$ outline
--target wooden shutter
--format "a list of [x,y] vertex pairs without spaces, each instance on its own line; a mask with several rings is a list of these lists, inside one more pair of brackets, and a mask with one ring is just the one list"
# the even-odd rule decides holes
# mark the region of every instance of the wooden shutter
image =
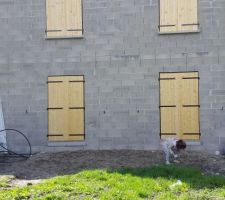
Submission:
[[82,0],[46,0],[46,8],[47,24],[47,28],[46,33],[48,38],[73,37],[78,37],[83,35],[82,6]]
[[160,32],[176,32],[177,30],[177,0],[160,0],[160,23],[159,28]]
[[163,139],[167,138],[174,137],[181,139],[190,140],[200,140],[199,113],[199,83],[198,72],[189,72],[187,73],[160,73],[160,110],[161,138]]
[[199,101],[199,77],[197,72],[192,73],[182,74],[180,77],[180,109],[181,127],[180,127],[183,139],[191,139],[196,140],[200,139],[199,115],[199,106],[200,108]]
[[83,77],[78,77],[80,76],[76,77],[68,77],[68,91],[69,95],[68,100],[68,113],[69,117],[68,132],[70,136],[76,138],[83,139],[84,129],[84,82]]
[[65,110],[65,102],[66,96],[65,85],[62,77],[49,77],[48,84],[48,106],[49,126],[49,139],[52,140],[64,140],[65,135],[64,133],[67,126],[67,118]]
[[66,15],[66,25],[67,33],[70,37],[70,35],[75,36],[81,36],[82,34],[82,0],[67,0],[67,5],[66,10],[67,8]]
[[163,32],[167,33],[178,32],[191,32],[198,31],[199,27],[197,9],[198,11],[198,5],[197,7],[198,1],[196,0],[160,0],[160,20],[159,31],[163,33]]
[[48,102],[49,129],[49,141],[80,141],[84,140],[84,108],[84,76],[63,76],[55,77],[48,77],[48,93],[49,97]]
[[177,0],[178,4],[178,31],[197,31],[199,27],[198,28],[199,23],[198,25],[197,5],[197,0]]
[[161,94],[160,99],[160,103],[161,123],[161,130],[162,138],[169,137],[175,137],[176,136],[178,131],[177,117],[177,94],[175,76],[174,78],[173,74],[166,76],[164,74],[160,76],[160,94]]

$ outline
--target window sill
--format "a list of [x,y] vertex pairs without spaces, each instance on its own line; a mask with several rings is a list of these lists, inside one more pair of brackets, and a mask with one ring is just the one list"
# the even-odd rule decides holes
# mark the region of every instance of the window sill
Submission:
[[47,146],[50,147],[74,147],[81,146],[85,146],[87,145],[85,141],[78,141],[76,142],[48,142]]
[[84,37],[84,35],[80,35],[82,36],[66,36],[52,37],[46,36],[45,39],[48,40],[61,39],[83,39]]
[[183,31],[169,32],[158,32],[159,35],[165,35],[178,34],[185,34],[198,33],[200,32],[200,29],[192,31]]

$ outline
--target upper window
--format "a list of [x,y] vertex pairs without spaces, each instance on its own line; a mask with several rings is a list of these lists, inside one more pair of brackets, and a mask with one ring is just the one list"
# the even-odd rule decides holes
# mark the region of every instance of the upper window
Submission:
[[160,19],[159,32],[162,33],[166,33],[187,32],[197,32],[199,31],[199,27],[197,10],[197,4],[198,4],[197,0],[160,0]]
[[80,37],[83,35],[83,31],[82,12],[82,0],[46,0],[46,8],[47,24],[47,28],[46,32],[47,38],[63,38]]

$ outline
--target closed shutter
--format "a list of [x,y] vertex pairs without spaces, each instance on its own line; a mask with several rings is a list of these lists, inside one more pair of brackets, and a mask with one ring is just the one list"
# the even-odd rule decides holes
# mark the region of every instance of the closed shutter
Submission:
[[84,76],[64,76],[54,77],[48,77],[48,97],[49,95],[48,103],[48,107],[49,127],[48,125],[49,132],[48,137],[50,141],[80,141],[84,140],[84,108],[85,110],[84,103]]
[[181,128],[182,138],[185,139],[191,139],[196,140],[200,139],[199,115],[199,107],[200,109],[199,100],[199,78],[198,73],[188,73],[186,74],[182,74],[180,77],[180,102],[181,108],[180,106],[181,120]]
[[73,37],[78,37],[83,35],[83,29],[82,8],[82,0],[46,0],[46,8],[47,24],[47,28],[46,33],[48,38]]
[[67,114],[65,110],[66,102],[65,103],[66,95],[65,84],[63,78],[61,77],[49,77],[48,84],[48,107],[49,127],[49,140],[65,140],[66,137],[65,132],[67,125]]
[[160,108],[161,112],[161,132],[166,136],[171,136],[176,135],[178,131],[177,122],[177,106],[176,108],[177,102],[177,94],[175,78],[173,77],[168,76],[165,78],[161,78],[160,86],[161,100]]
[[160,0],[160,23],[159,28],[160,32],[176,32],[177,30],[177,0]]
[[68,95],[69,93],[68,100],[68,113],[69,117],[68,132],[70,137],[75,138],[83,139],[84,129],[84,82],[83,77],[68,77]]
[[66,10],[67,8],[66,15],[66,26],[67,34],[70,36],[81,36],[83,34],[82,31],[82,0],[67,0],[67,5]]
[[198,1],[196,0],[160,0],[160,20],[159,31],[163,33],[163,32],[167,33],[178,32],[194,32],[199,30],[198,15]]
[[181,139],[190,140],[200,140],[199,110],[199,81],[198,72],[188,72],[186,73],[160,73],[160,110],[161,138],[164,139],[174,137]]
[[197,31],[199,27],[197,26],[199,25],[198,22],[197,5],[197,0],[177,0],[178,4],[178,31]]

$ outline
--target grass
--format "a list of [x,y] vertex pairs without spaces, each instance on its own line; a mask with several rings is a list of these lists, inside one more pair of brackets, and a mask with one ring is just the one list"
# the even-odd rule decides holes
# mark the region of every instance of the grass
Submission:
[[[20,188],[14,188],[4,187],[8,184],[6,180],[4,185],[0,185],[0,200],[26,200],[30,199],[37,200],[93,200],[97,199],[106,200],[139,200],[143,199],[168,200],[180,199],[184,200],[201,199],[208,200],[206,199],[225,200],[225,177],[219,176],[205,176],[199,170],[190,168],[171,166],[159,166],[143,169],[102,170],[86,170],[75,174],[56,177],[47,180],[37,185],[31,185]],[[170,186],[179,180],[183,181],[182,184],[172,187]]]
[[6,175],[2,176],[0,176],[0,190],[3,188],[10,187],[9,184],[9,182],[15,178],[14,176]]

